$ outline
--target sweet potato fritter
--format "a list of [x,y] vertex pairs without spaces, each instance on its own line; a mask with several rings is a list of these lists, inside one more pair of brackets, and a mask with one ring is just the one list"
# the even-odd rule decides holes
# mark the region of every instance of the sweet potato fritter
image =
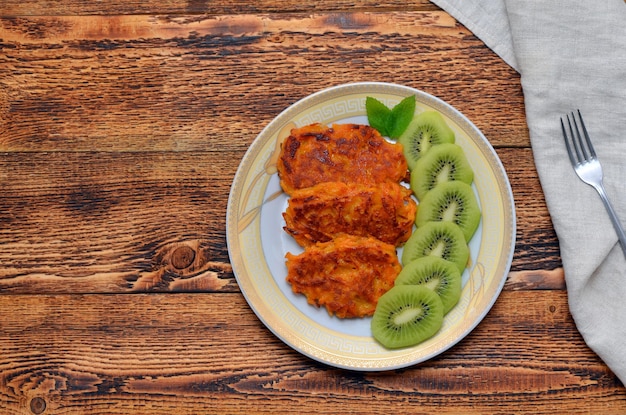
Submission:
[[361,184],[336,182],[324,182],[311,187],[294,191],[289,200],[289,204],[283,215],[286,222],[285,230],[302,246],[307,246],[317,242],[327,242],[337,235],[343,233],[360,236],[372,236],[384,242],[397,246],[402,245],[410,236],[416,213],[416,203],[411,197],[412,192],[398,183],[388,182],[375,186]]
[[367,238],[348,235],[341,235],[328,242],[320,243],[309,247],[299,255],[287,254],[288,281],[291,285],[294,292],[304,294],[309,304],[319,307],[324,306],[330,314],[342,318],[362,317],[372,315],[380,296],[390,289],[401,269],[394,246],[380,241],[372,237]]
[[310,187],[322,182],[351,182],[376,184],[388,181],[398,182],[405,178],[407,173],[407,163],[402,150],[402,145],[386,141],[377,130],[367,125],[351,124],[335,124],[330,128],[320,124],[312,124],[299,128],[293,129],[289,137],[283,142],[277,165],[281,186],[286,193],[291,195],[295,189]]

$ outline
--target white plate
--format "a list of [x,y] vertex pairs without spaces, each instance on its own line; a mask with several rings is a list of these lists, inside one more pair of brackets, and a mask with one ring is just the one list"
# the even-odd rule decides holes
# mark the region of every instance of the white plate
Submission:
[[[501,291],[509,271],[515,245],[515,211],[512,193],[506,173],[496,153],[482,133],[459,111],[437,98],[416,89],[388,83],[355,83],[333,87],[308,96],[289,107],[273,120],[256,138],[242,160],[232,186],[227,209],[227,237],[230,260],[239,286],[248,303],[258,317],[277,337],[296,350],[318,361],[337,367],[358,370],[384,370],[400,368],[422,362],[444,352],[465,337],[488,313]],[[374,97],[391,107],[410,94],[416,96],[416,112],[433,109],[439,111],[456,134],[456,143],[462,147],[475,173],[473,186],[482,210],[481,224],[470,242],[471,261],[463,276],[462,300],[446,315],[441,331],[430,339],[416,346],[397,350],[385,349],[371,337],[370,318],[356,319],[341,319],[330,317],[324,308],[316,308],[308,304],[304,296],[294,294],[285,279],[287,274],[284,257],[287,252],[298,253],[302,250],[281,228],[285,225],[281,214],[287,208],[287,197],[281,190],[276,172],[276,162],[281,142],[289,133],[290,129],[314,123],[367,123],[365,100],[368,95]]]

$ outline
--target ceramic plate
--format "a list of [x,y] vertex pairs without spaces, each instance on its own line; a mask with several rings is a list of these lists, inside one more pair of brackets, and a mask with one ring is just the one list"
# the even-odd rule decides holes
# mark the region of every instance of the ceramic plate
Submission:
[[[401,368],[427,360],[447,350],[466,336],[488,313],[501,291],[509,271],[515,244],[515,208],[509,181],[499,158],[483,134],[461,113],[441,100],[416,89],[388,83],[356,83],[333,87],[308,96],[289,107],[264,128],[252,144],[242,160],[233,183],[227,208],[227,236],[230,259],[239,286],[248,303],[262,322],[281,340],[304,355],[332,366],[355,370],[385,370]],[[456,134],[456,141],[463,149],[475,173],[473,186],[482,210],[481,224],[470,242],[471,261],[463,276],[463,288],[461,300],[446,316],[440,333],[417,346],[388,351],[371,337],[370,318],[356,319],[341,319],[330,317],[324,308],[316,308],[308,304],[304,296],[294,294],[286,280],[285,253],[301,253],[301,248],[282,229],[284,225],[282,215],[289,200],[281,190],[276,170],[276,162],[281,142],[292,128],[314,123],[367,123],[365,101],[367,96],[376,97],[390,108],[409,95],[416,95],[416,113],[431,109],[439,111]]]

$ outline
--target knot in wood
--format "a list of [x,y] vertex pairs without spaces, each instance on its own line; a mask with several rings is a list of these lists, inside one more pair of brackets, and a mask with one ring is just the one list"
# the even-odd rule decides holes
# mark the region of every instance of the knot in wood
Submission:
[[179,269],[184,269],[190,266],[193,262],[196,254],[194,250],[188,246],[182,246],[173,251],[171,258],[171,263],[174,268]]
[[30,402],[30,408],[31,412],[38,415],[38,414],[42,414],[46,409],[46,402],[43,398],[39,397],[34,397]]
[[274,43],[283,43],[284,41],[284,36],[280,34],[276,34],[274,35],[269,37],[268,40],[269,42]]

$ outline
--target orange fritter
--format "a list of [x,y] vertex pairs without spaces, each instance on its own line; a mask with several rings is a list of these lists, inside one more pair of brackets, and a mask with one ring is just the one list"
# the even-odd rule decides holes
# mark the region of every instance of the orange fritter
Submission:
[[301,255],[286,254],[288,274],[287,280],[291,285],[293,291],[305,295],[309,304],[317,306],[324,306],[330,314],[342,318],[361,317],[373,315],[379,297],[390,289],[401,269],[394,246],[380,241],[372,237],[367,238],[349,235],[341,235],[328,242],[320,243],[307,247]]
[[285,230],[302,246],[307,246],[317,242],[327,242],[337,235],[343,233],[360,236],[372,236],[384,242],[397,246],[402,245],[410,236],[416,213],[416,203],[411,197],[412,191],[397,183],[387,182],[374,186],[352,183],[348,184],[340,182],[325,182],[314,186],[294,191],[290,197],[288,206],[283,215],[286,222]]
[[407,173],[407,163],[403,153],[401,144],[391,143],[384,139],[377,130],[367,125],[351,124],[336,124],[329,128],[321,124],[313,124],[291,130],[291,134],[282,144],[277,166],[278,172],[283,190],[290,195],[294,190],[313,186],[322,182],[352,182],[376,184],[388,181],[398,182],[405,178]]

